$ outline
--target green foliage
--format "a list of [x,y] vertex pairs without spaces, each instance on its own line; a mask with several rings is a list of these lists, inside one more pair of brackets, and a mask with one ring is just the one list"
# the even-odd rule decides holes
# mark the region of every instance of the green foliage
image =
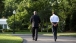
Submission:
[[[70,9],[68,9],[67,18],[66,18],[67,21],[66,21],[66,28],[68,24],[68,28],[65,29],[68,29],[69,31],[76,31],[75,29],[75,26],[76,24],[75,24],[75,19],[76,17],[75,17],[76,6],[75,5],[76,5],[76,0],[73,0],[73,1],[71,0],[68,1],[69,2],[69,7]],[[68,22],[69,21],[69,22]],[[73,26],[74,26],[74,27]],[[69,29],[68,28],[69,28]]]
[[32,25],[29,25],[28,28],[30,31],[31,33],[32,29]]
[[[28,21],[26,20],[29,19],[27,18],[27,15],[28,14],[27,11],[25,10],[23,12],[18,12],[15,14],[15,18],[14,18],[14,15],[12,15],[11,17],[8,18],[7,22],[8,22],[8,26],[12,29],[14,28],[14,23],[15,23],[15,29],[22,29],[24,25],[25,26],[27,24]],[[15,20],[14,19],[15,19]],[[15,21],[15,22],[14,22]]]
[[[14,11],[12,10],[16,10],[15,21],[15,28],[20,30],[21,29],[25,29],[26,28],[30,29],[31,28],[30,25],[30,18],[32,14],[33,16],[33,11],[36,10],[37,11],[39,16],[40,16],[41,20],[41,21],[42,27],[41,25],[42,29],[44,24],[46,25],[51,22],[49,22],[49,18],[51,15],[51,11],[54,10],[59,17],[60,18],[59,29],[63,28],[62,29],[64,30],[58,30],[61,31],[65,30],[63,31],[75,30],[76,26],[75,28],[75,20],[76,16],[75,18],[76,4],[76,0],[17,0],[19,1],[15,0],[5,0],[4,2],[5,6],[4,9],[5,7],[4,15],[9,19],[7,21],[10,28],[13,29],[14,27],[14,16],[12,12]],[[64,23],[60,21],[64,21],[65,22],[64,25],[66,27],[62,27],[62,23]],[[48,28],[50,28],[49,26]]]
[[0,32],[2,32],[2,25],[0,25]]
[[29,25],[28,28],[29,29],[31,30],[32,29],[32,25]]
[[[27,1],[27,0],[24,0],[19,3],[18,7],[17,7],[16,11],[17,13],[15,18],[16,20],[15,20],[15,26],[16,28],[20,28],[21,26],[23,27],[23,26],[25,26],[25,25],[29,25],[29,19],[30,19],[30,17],[33,13],[34,10],[38,11],[39,16],[42,17],[42,20],[43,22],[46,22],[46,20],[48,21],[49,20],[49,17],[48,16],[50,15],[50,12],[51,10],[49,10],[50,9],[50,4],[48,3],[48,1],[45,0],[43,1],[43,0],[40,0],[33,3],[32,3],[32,1],[29,0]],[[8,21],[7,20],[8,24],[10,26],[10,28],[13,28],[14,25],[14,16],[12,15],[11,17],[8,18]],[[45,18],[47,13],[47,18]],[[47,4],[45,4],[46,2]],[[45,15],[44,17],[43,15]],[[43,19],[46,19],[46,20]],[[49,5],[47,6],[47,5]],[[44,9],[44,10],[43,10]],[[48,10],[48,11],[47,10]],[[46,12],[47,11],[47,12]],[[44,13],[45,12],[45,13]],[[42,14],[43,13],[43,14]],[[48,20],[47,19],[48,19]],[[20,25],[20,26],[19,26]]]
[[76,31],[76,10],[74,10],[71,21],[71,27],[72,29],[70,30]]
[[58,32],[64,32],[65,28],[64,29],[65,25],[65,21],[60,21],[58,24]]
[[4,0],[0,0],[0,18],[3,16],[4,12]]
[[2,25],[0,25],[0,29],[2,29]]

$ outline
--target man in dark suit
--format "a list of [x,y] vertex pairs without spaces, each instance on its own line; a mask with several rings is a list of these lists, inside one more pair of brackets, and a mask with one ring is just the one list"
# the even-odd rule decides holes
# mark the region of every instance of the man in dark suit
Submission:
[[32,24],[32,36],[33,40],[37,41],[38,35],[38,30],[40,21],[41,23],[39,16],[38,16],[36,11],[32,12],[35,14],[32,16],[31,16],[30,20]]

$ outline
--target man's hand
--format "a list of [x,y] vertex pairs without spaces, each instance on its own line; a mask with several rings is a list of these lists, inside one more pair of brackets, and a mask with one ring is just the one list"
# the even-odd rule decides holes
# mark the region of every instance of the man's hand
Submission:
[[57,24],[52,24],[55,26],[57,26]]
[[51,23],[55,26],[57,26],[58,23],[55,23],[57,24]]
[[54,26],[57,26],[57,24],[54,24]]
[[40,24],[39,25],[40,27]]

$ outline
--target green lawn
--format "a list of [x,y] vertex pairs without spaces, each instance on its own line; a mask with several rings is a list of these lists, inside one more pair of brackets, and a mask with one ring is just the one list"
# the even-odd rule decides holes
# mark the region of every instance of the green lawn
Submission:
[[[69,36],[76,37],[76,33],[58,33],[57,36]],[[42,34],[48,36],[53,36],[53,34],[48,34],[50,33],[46,34]]]
[[[76,37],[76,32],[73,33],[69,32],[71,33],[66,32],[64,33],[58,33],[58,36],[72,36]],[[49,36],[53,36],[52,32],[46,33],[48,32],[40,32],[38,33],[44,35]],[[31,34],[31,32],[15,32],[15,34]],[[4,33],[0,33],[3,34],[12,34],[12,32],[6,32]]]
[[0,43],[22,43],[22,38],[18,37],[19,36],[14,36],[7,34],[0,34]]
[[[15,32],[15,34],[31,34],[33,32]],[[5,33],[0,33],[3,34],[13,34],[13,32],[3,32]],[[37,32],[40,34],[49,34],[46,32]],[[51,33],[50,31],[49,33]]]

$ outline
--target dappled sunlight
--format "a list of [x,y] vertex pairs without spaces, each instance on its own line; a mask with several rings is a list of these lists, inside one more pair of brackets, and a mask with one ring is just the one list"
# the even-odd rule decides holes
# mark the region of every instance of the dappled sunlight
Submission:
[[21,43],[22,42],[22,38],[21,38],[17,36],[12,36],[8,34],[4,34],[2,35],[1,33],[0,38],[0,43]]

